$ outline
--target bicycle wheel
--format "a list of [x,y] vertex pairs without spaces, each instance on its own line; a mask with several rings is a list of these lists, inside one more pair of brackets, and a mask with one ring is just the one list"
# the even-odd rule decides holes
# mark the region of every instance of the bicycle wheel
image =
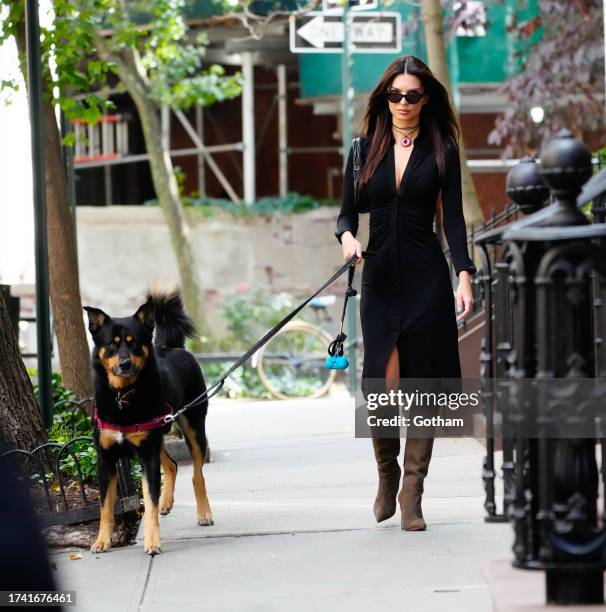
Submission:
[[265,345],[259,350],[257,369],[259,377],[263,385],[274,398],[287,399],[303,397],[316,398],[327,393],[334,381],[337,373],[335,369],[328,369],[324,367],[327,354],[327,348],[332,339],[325,331],[309,323],[302,321],[293,321],[288,323]]

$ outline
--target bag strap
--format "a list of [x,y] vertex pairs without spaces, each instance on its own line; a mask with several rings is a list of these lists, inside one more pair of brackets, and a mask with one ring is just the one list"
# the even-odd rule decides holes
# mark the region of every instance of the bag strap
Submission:
[[[328,352],[330,356],[342,356],[344,351],[343,344],[347,336],[343,332],[343,328],[348,298],[356,295],[357,291],[352,287],[355,269],[353,265],[348,269],[348,285],[345,294],[344,302],[341,320],[340,332],[330,344],[328,348]],[[361,151],[361,141],[360,137],[356,137],[352,141],[353,182],[354,186],[354,200],[357,206],[359,196],[358,193],[358,186],[362,162]]]
[[355,266],[352,265],[348,271],[348,283],[345,295],[341,321],[340,332],[330,344],[328,348],[328,352],[330,356],[336,356],[334,355],[342,356],[344,351],[343,344],[347,336],[343,331],[344,322],[348,299],[356,295],[358,291],[353,288],[353,281],[355,270]]
[[352,139],[353,167],[354,198],[354,200],[357,206],[359,197],[358,192],[358,185],[361,172],[362,159],[361,154],[361,142],[359,137]]

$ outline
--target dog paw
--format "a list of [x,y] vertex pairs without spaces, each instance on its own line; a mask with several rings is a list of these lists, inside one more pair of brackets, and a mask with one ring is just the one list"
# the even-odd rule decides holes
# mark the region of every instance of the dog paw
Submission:
[[156,538],[152,538],[148,540],[144,538],[144,550],[146,554],[153,556],[161,552],[161,548],[159,540],[155,539]]
[[98,538],[95,542],[90,549],[92,553],[97,553],[104,552],[108,551],[111,547],[111,539]]
[[166,501],[160,499],[159,508],[159,514],[164,515],[168,515],[172,509],[174,504],[174,500]]
[[212,513],[210,511],[208,512],[197,516],[198,524],[200,526],[209,526],[214,524]]

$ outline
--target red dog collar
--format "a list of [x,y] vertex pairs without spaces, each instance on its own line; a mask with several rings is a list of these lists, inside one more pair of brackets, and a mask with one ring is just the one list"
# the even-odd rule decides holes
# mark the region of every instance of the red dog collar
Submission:
[[164,402],[164,406],[167,411],[163,414],[155,417],[147,421],[131,425],[119,425],[102,420],[98,415],[96,401],[93,401],[93,419],[97,424],[100,429],[107,429],[117,431],[124,433],[131,433],[147,431],[166,425],[165,416],[173,413],[173,406],[167,401]]

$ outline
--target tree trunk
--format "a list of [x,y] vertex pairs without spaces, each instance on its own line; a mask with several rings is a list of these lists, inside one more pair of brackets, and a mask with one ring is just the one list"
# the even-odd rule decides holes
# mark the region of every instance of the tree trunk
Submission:
[[54,323],[59,352],[62,380],[64,385],[73,391],[77,399],[92,397],[93,391],[90,358],[90,350],[87,340],[84,322],[78,272],[78,262],[75,238],[74,222],[69,209],[68,191],[65,170],[62,159],[59,133],[53,108],[47,103],[43,104],[44,123],[44,150],[48,153],[45,157],[45,179],[47,202],[47,227],[49,250],[49,281]]
[[109,49],[107,41],[97,33],[96,38],[98,54],[106,61],[110,61],[116,64],[120,78],[134,102],[140,119],[149,160],[155,193],[167,224],[179,272],[185,307],[196,323],[197,335],[193,343],[193,350],[210,349],[214,344],[214,337],[203,313],[201,287],[197,274],[190,237],[191,233],[178,192],[178,187],[170,155],[163,147],[158,107],[148,98],[145,72],[136,53],[131,49],[115,53]]
[[47,441],[47,436],[42,421],[40,410],[35,399],[33,387],[20,356],[17,340],[9,318],[4,298],[0,292],[0,441],[9,448],[18,448],[30,450]]
[[185,305],[187,310],[194,319],[198,331],[194,350],[209,349],[213,336],[202,310],[201,288],[199,282],[190,238],[191,234],[178,193],[178,187],[169,153],[163,147],[161,139],[161,127],[157,107],[147,99],[133,96],[138,112],[142,127],[156,194],[168,227],[179,271]]
[[[448,90],[451,105],[456,115],[459,125],[461,125],[460,118],[454,102],[446,55],[444,36],[444,28],[441,9],[440,0],[422,0],[422,13],[429,66],[436,77]],[[468,225],[481,223],[484,218],[478,199],[476,190],[468,166],[464,138],[460,137],[459,150],[461,162],[462,193],[465,219]]]
[[[43,143],[44,151],[49,271],[49,288],[63,384],[72,391],[78,399],[91,397],[93,393],[90,359],[90,351],[87,341],[83,315],[78,273],[78,264],[73,223],[69,205],[67,182],[60,141],[60,137],[54,110],[51,104],[43,100],[42,106],[43,120]],[[16,38],[19,54],[26,53],[26,44],[24,22],[20,22]],[[44,83],[43,87],[48,92],[48,84]],[[24,72],[24,78],[27,83],[27,76]]]

